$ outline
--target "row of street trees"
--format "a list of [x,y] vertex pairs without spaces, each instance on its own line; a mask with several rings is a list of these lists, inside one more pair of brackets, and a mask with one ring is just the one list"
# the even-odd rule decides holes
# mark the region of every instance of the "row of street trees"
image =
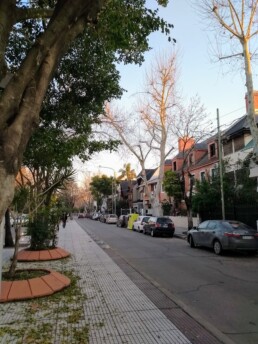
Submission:
[[[36,0],[25,2],[18,0],[0,0],[0,34],[1,38],[0,47],[0,158],[0,184],[1,188],[0,217],[2,218],[14,195],[14,180],[21,166],[26,149],[31,142],[33,150],[27,153],[27,163],[35,169],[38,174],[46,173],[44,177],[45,181],[50,172],[54,174],[64,168],[64,173],[70,168],[72,157],[77,155],[86,160],[94,152],[103,149],[115,149],[120,140],[139,161],[146,182],[145,172],[147,159],[151,153],[158,153],[159,176],[155,195],[147,194],[157,215],[161,210],[157,198],[164,173],[164,160],[172,153],[176,137],[194,138],[203,137],[206,128],[197,126],[198,133],[195,128],[195,114],[197,123],[205,112],[197,97],[187,106],[177,90],[177,77],[176,54],[170,55],[165,64],[161,59],[148,75],[144,95],[137,109],[141,134],[133,138],[132,123],[127,124],[129,116],[111,105],[107,106],[103,120],[112,126],[118,135],[114,140],[99,140],[92,131],[92,125],[100,122],[104,102],[122,94],[119,84],[119,76],[114,66],[114,62],[135,63],[142,63],[144,52],[148,50],[148,34],[159,29],[169,35],[172,26],[160,18],[157,11],[148,9],[145,1],[89,0]],[[252,70],[251,64],[257,36],[256,23],[258,1],[239,1],[225,0],[219,1],[203,0],[197,2],[197,6],[208,19],[218,25],[215,31],[232,42],[239,43],[240,50],[219,58],[243,58],[248,100],[248,116],[250,128],[255,144],[254,153],[255,163],[258,150],[258,135],[254,110]],[[46,156],[46,163],[39,165],[35,161],[41,156]],[[51,154],[56,157],[57,163],[50,159]],[[159,0],[159,4],[166,5],[167,1]],[[236,45],[228,44],[229,48],[236,49]],[[35,137],[31,135],[38,129]],[[222,47],[223,40],[218,41]]]
[[[186,100],[178,94],[178,79],[177,56],[175,52],[165,59],[157,59],[155,64],[146,78],[146,86],[136,111],[138,115],[138,120],[131,121],[133,116],[126,113],[111,104],[107,105],[103,122],[111,127],[115,137],[121,141],[140,163],[147,196],[150,200],[154,215],[160,215],[162,211],[159,199],[162,181],[164,177],[164,161],[174,151],[175,143],[175,138],[182,138],[184,143],[183,153],[184,159],[180,177],[180,191],[187,207],[189,227],[192,227],[192,198],[193,182],[190,186],[190,190],[188,193],[185,186],[185,175],[189,173],[187,166],[188,157],[191,152],[188,142],[193,139],[197,142],[204,139],[210,130],[208,123],[204,120],[206,116],[205,110],[196,96],[186,108]],[[257,32],[256,27],[257,9],[258,1],[235,1],[229,0],[217,1],[203,0],[195,3],[197,9],[206,19],[205,24],[209,19],[209,24],[214,23],[217,45],[231,49],[227,51],[227,56],[218,54],[219,61],[223,61],[227,58],[236,58],[243,62],[247,90],[248,112],[247,116],[250,128],[255,144],[252,162],[257,164],[258,142],[258,132],[254,107],[252,71],[252,48],[255,53]],[[146,175],[146,165],[151,154],[158,158],[159,173],[156,188],[152,194],[149,190]],[[225,41],[234,43],[224,45]]]
[[[164,177],[164,169],[165,161],[176,149],[178,139],[183,139],[183,149],[185,154],[184,165],[181,172],[184,186],[184,176],[186,163],[189,152],[188,147],[188,142],[194,138],[196,142],[205,138],[209,132],[210,128],[210,124],[207,120],[207,114],[198,96],[193,97],[187,104],[187,99],[180,95],[178,88],[179,81],[178,74],[178,57],[176,51],[167,57],[165,56],[158,58],[146,78],[146,87],[143,92],[144,96],[140,99],[135,116],[131,116],[127,113],[107,103],[106,112],[102,121],[105,127],[109,126],[111,130],[111,135],[122,142],[127,149],[138,161],[140,165],[143,180],[145,184],[145,192],[151,204],[153,215],[162,215],[162,207],[159,198]],[[152,193],[148,185],[146,173],[149,158],[155,156],[157,160],[158,174],[155,189]],[[190,198],[185,189],[183,198],[187,201]],[[191,209],[189,201],[189,217]]]

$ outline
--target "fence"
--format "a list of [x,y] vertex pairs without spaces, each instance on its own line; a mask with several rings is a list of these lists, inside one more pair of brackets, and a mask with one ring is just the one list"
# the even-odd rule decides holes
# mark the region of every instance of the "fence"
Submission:
[[[250,199],[250,204],[239,204],[227,205],[225,208],[225,218],[228,220],[235,220],[240,221],[247,224],[255,229],[257,229],[258,212],[258,205],[256,202],[252,204],[251,200]],[[222,212],[221,208],[214,208],[212,209],[202,208],[199,213],[202,222],[203,221],[211,219],[222,219]]]

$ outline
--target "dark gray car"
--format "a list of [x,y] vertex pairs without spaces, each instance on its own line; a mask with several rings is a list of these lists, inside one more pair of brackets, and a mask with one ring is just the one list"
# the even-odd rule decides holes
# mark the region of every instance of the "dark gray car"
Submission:
[[237,221],[225,220],[208,220],[199,224],[199,226],[192,229],[188,231],[187,236],[187,240],[191,247],[201,246],[206,247],[213,248],[214,252],[219,255],[225,250],[247,251],[254,254],[258,251],[258,235],[257,231],[245,224]]
[[163,216],[157,217],[151,216],[148,220],[148,222],[143,225],[143,234],[149,234],[153,237],[158,235],[163,236],[173,237],[175,231],[175,227],[173,221],[168,217]]

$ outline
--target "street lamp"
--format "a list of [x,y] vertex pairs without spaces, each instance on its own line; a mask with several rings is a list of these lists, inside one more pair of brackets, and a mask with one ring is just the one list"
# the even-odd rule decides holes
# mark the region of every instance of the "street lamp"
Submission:
[[112,183],[112,211],[115,215],[116,213],[116,185],[115,181],[116,177],[116,173],[114,169],[110,167],[104,166],[100,166],[99,164],[99,168],[104,168],[112,170],[114,174],[114,179]]

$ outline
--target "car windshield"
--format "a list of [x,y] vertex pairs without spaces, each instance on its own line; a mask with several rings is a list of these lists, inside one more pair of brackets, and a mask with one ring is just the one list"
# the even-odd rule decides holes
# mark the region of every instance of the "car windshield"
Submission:
[[158,217],[157,222],[161,224],[168,223],[172,223],[172,220],[168,218],[159,218]]
[[112,214],[110,215],[109,216],[109,217],[114,218],[118,217],[117,216],[117,215]]
[[148,221],[150,217],[143,217],[142,221],[144,222],[148,222]]

